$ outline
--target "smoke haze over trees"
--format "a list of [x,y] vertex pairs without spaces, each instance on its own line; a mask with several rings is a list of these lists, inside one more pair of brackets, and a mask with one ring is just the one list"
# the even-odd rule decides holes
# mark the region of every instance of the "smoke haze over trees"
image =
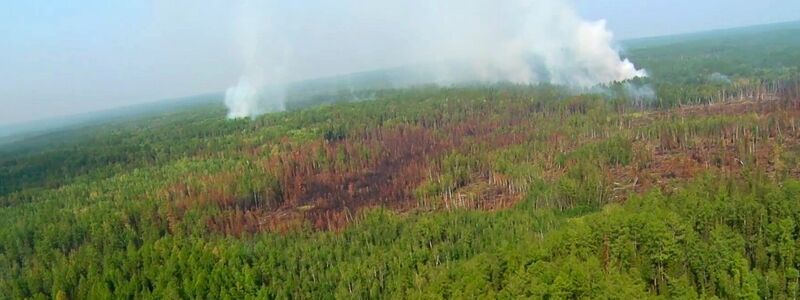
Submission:
[[288,80],[298,77],[295,73],[316,74],[298,69],[294,62],[318,66],[317,76],[323,76],[328,67],[343,63],[367,70],[417,64],[423,71],[415,72],[419,77],[397,82],[397,86],[432,83],[445,85],[469,82],[508,82],[521,84],[546,83],[583,87],[646,76],[646,72],[635,67],[633,63],[620,57],[613,42],[613,34],[606,28],[605,21],[587,21],[578,15],[568,0],[518,0],[497,2],[487,0],[453,1],[427,1],[417,0],[391,3],[362,3],[358,1],[340,1],[323,16],[312,19],[304,18],[304,8],[265,2],[244,2],[236,19],[236,34],[244,65],[243,75],[237,84],[228,90],[226,100],[230,117],[253,117],[265,112],[282,110],[285,93],[281,91]]
[[[229,42],[236,58],[253,62],[233,71],[216,93],[115,112],[79,124],[0,139],[0,299],[320,299],[474,299],[478,298],[533,299],[789,299],[800,294],[800,88],[800,22],[628,41],[623,55],[649,76],[575,91],[624,73],[598,71],[627,65],[613,47],[596,53],[610,60],[568,61],[547,66],[545,44],[503,43],[528,34],[508,29],[527,19],[522,0],[493,7],[513,10],[482,35],[496,47],[540,56],[524,63],[511,51],[499,58],[484,56],[484,45],[474,45],[452,61],[408,64],[418,57],[399,39],[384,50],[341,44],[323,46],[315,25],[299,19],[271,29],[265,21],[293,17],[324,21],[351,10],[376,11],[375,18],[345,22],[374,24],[415,14],[398,4],[389,12],[348,1],[319,1],[313,9],[331,16],[300,14],[309,6],[283,1],[283,11],[256,18],[219,9],[219,20],[238,20],[245,29]],[[208,64],[198,68],[188,64],[176,72],[201,81],[214,56],[189,42],[182,56],[202,55]],[[608,36],[601,23],[574,20],[592,39],[605,47]],[[576,36],[559,36],[564,47],[551,57],[570,54],[569,43],[586,44]],[[404,67],[305,80],[403,62]],[[363,26],[373,38],[395,39],[385,28]],[[260,98],[230,111],[223,99]],[[472,15],[485,8],[472,1],[453,15]],[[423,82],[445,84],[478,79],[489,83],[395,87]],[[574,16],[568,6],[553,6],[551,11]],[[325,30],[339,32],[347,26],[333,22]],[[233,25],[220,31],[202,30],[208,34],[237,32]],[[110,61],[99,55],[87,68]],[[184,10],[188,24],[197,11]],[[159,4],[183,8],[178,0]],[[352,85],[367,86],[366,90],[348,90]],[[351,54],[333,49],[366,51]],[[159,87],[178,82],[165,79]]]
[[[9,124],[88,112],[95,112],[149,102],[225,91],[247,74],[239,35],[243,1],[210,0],[135,1],[115,2],[92,0],[71,1],[5,1],[0,10],[0,44],[5,45],[0,51],[0,126]],[[420,11],[450,5],[457,17],[468,15],[480,8],[480,2],[453,2],[424,3],[415,10],[401,1],[360,2],[311,0],[307,1],[253,1],[252,7],[259,5],[270,8],[253,13],[268,25],[288,14],[298,26],[279,23],[293,38],[305,36],[308,41],[294,41],[290,53],[291,72],[283,74],[287,82],[395,66],[399,62],[415,61],[424,54],[427,44],[411,45],[421,39],[398,34],[422,32],[424,28],[414,28],[408,24],[431,27],[446,21],[431,19],[434,14]],[[800,2],[793,0],[769,0],[758,2],[746,0],[658,0],[648,1],[626,0],[565,0],[575,7],[582,19],[592,22],[604,19],[617,39],[623,39],[794,20],[800,19]],[[466,32],[477,27],[475,20],[456,20],[450,23]],[[504,1],[491,9],[499,14],[504,8],[517,6],[521,1]],[[259,51],[263,54],[284,50],[272,41]],[[363,16],[347,22],[331,22],[332,16]],[[506,24],[517,23],[524,12],[514,11],[511,20],[499,20]],[[346,35],[339,34],[334,46],[325,35],[349,31]],[[477,42],[467,44],[467,49],[486,50]],[[310,30],[322,23],[329,24],[324,31]],[[266,85],[258,78],[251,78],[252,85]],[[378,18],[390,18],[397,21],[390,25]],[[424,39],[429,40],[438,37],[435,30]],[[282,52],[263,58],[275,60]],[[389,34],[386,24],[398,29]],[[411,46],[422,48],[418,51],[408,51]],[[319,56],[318,60],[296,59]],[[378,50],[370,45],[385,45]],[[315,35],[300,35],[316,31]],[[326,49],[324,54],[314,49]],[[452,40],[462,39],[456,34]]]

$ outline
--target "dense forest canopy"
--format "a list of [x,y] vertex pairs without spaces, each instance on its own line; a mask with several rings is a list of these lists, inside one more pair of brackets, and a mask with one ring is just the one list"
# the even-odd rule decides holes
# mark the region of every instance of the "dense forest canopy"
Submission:
[[606,298],[795,298],[800,290],[800,23],[669,39],[630,42],[626,56],[649,72],[650,77],[582,91],[546,84],[526,86],[508,84],[420,87],[290,95],[289,111],[264,115],[256,119],[227,120],[222,103],[200,103],[172,111],[30,136],[0,146],[0,298],[71,299],[98,298],[280,298]]

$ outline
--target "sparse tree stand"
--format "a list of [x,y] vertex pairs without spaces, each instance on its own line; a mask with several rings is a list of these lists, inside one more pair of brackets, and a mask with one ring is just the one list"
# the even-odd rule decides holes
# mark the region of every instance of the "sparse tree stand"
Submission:
[[[682,40],[670,45],[629,46],[628,56],[650,72],[651,77],[610,84],[601,92],[576,93],[568,88],[549,85],[523,86],[503,83],[485,86],[425,87],[360,92],[375,100],[305,107],[316,100],[290,94],[291,111],[266,115],[253,120],[226,120],[222,105],[207,104],[160,115],[54,133],[0,147],[0,299],[293,298],[608,298],[631,299],[666,298],[796,298],[800,287],[800,226],[800,133],[797,128],[800,109],[799,35],[779,32]],[[653,88],[654,98],[630,95],[631,86]]]

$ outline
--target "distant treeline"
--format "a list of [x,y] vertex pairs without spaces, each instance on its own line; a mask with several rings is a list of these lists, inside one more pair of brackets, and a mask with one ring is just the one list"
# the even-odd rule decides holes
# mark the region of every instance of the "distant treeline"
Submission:
[[0,148],[0,299],[219,298],[223,299],[350,298],[628,298],[795,298],[800,290],[800,86],[797,68],[798,38],[779,32],[750,40],[709,37],[670,45],[631,49],[629,55],[653,76],[583,93],[552,85],[523,86],[508,84],[363,90],[356,99],[346,92],[315,98],[289,111],[265,115],[253,120],[227,120],[223,105],[210,103],[181,110],[39,135]]

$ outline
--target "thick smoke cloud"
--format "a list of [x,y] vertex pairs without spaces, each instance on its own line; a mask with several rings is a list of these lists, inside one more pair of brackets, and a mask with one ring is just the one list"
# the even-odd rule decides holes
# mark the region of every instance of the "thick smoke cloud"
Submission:
[[605,83],[646,76],[646,71],[637,69],[628,59],[622,59],[613,44],[613,35],[606,27],[605,21],[586,21],[578,15],[568,0],[449,0],[435,1],[413,0],[387,4],[382,1],[318,1],[313,8],[327,11],[324,16],[306,17],[307,5],[266,2],[243,4],[235,26],[245,66],[241,80],[226,93],[226,101],[230,118],[253,117],[263,113],[282,110],[285,96],[284,86],[291,81],[375,69],[413,65],[425,70],[415,80],[402,82],[397,85],[432,83],[446,85],[467,82],[509,82],[525,84],[545,82],[583,88]]

